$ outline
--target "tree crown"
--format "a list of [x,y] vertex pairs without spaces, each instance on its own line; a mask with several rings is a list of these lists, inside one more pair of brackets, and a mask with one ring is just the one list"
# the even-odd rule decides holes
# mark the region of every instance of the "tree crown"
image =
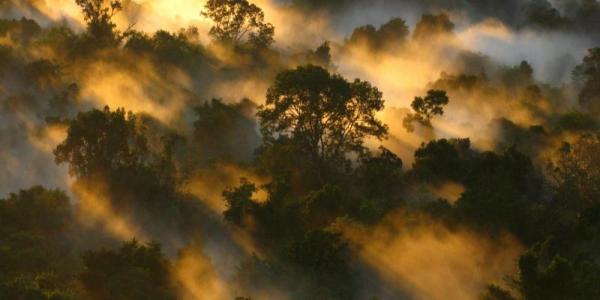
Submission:
[[204,16],[213,20],[214,24],[209,33],[216,41],[223,43],[230,43],[237,45],[246,42],[252,46],[261,47],[267,47],[273,43],[274,28],[272,24],[265,22],[263,10],[246,0],[208,0],[205,5],[205,9],[200,13]]
[[283,136],[289,137],[301,145],[303,149],[307,149],[311,158],[322,161],[342,156],[349,151],[362,149],[363,140],[368,137],[382,138],[386,137],[388,128],[376,118],[375,114],[384,108],[382,93],[368,82],[357,79],[351,83],[338,74],[331,74],[321,67],[309,65],[280,73],[277,77],[274,84],[268,89],[266,104],[260,107],[258,113],[264,138],[267,143],[272,139]]

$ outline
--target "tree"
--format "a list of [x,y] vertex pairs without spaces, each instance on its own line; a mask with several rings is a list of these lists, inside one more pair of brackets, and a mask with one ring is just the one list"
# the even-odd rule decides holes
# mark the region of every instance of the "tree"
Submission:
[[130,112],[126,114],[123,108],[111,111],[107,105],[103,110],[96,109],[86,112],[80,113],[70,124],[67,137],[54,151],[56,163],[66,162],[70,164],[70,172],[79,177],[85,177],[97,172],[115,170],[124,166],[134,166],[142,162],[147,151],[147,145],[146,140],[136,122],[136,117]]
[[565,196],[566,204],[580,212],[600,202],[600,158],[597,153],[600,153],[600,137],[589,134],[581,136],[574,144],[564,144],[559,153],[557,161],[550,164],[550,170],[559,193]]
[[364,45],[368,47],[372,50],[379,50],[392,48],[390,46],[402,45],[405,41],[409,33],[408,27],[403,19],[399,18],[394,18],[382,25],[377,29],[371,25],[362,26],[354,29],[351,36],[347,42],[352,45]]
[[530,86],[534,83],[534,71],[531,65],[527,61],[523,61],[517,66],[506,68],[503,72],[501,76],[501,80],[506,88],[512,89]]
[[573,72],[573,76],[576,82],[580,84],[582,87],[579,94],[579,103],[583,106],[589,109],[592,113],[596,114],[600,113],[600,48],[593,48],[588,50],[588,55],[584,57],[582,63],[577,66],[576,67]]
[[420,97],[416,97],[411,104],[414,113],[411,113],[406,116],[403,121],[403,125],[407,131],[412,132],[414,131],[413,123],[417,122],[426,127],[432,128],[431,120],[435,115],[444,115],[444,106],[448,104],[449,100],[445,91],[441,90],[429,90],[424,98]]
[[563,28],[568,25],[568,20],[560,15],[560,13],[557,9],[553,7],[551,3],[546,0],[537,1],[533,1],[525,7],[526,22],[532,25],[537,26],[543,29],[550,29],[550,30]]
[[445,139],[441,139],[436,141],[431,141],[426,144],[422,144],[420,148],[415,151],[415,161],[413,164],[413,172],[414,172],[429,180],[434,180],[440,178],[446,180],[452,180],[461,182],[465,177],[467,172],[466,168],[468,164],[464,163],[469,159],[472,153],[470,139],[455,139],[449,140]]
[[463,220],[482,229],[492,232],[502,229],[508,229],[523,242],[527,243],[535,241],[540,235],[541,228],[535,226],[539,216],[535,210],[540,201],[541,187],[541,177],[537,172],[530,158],[520,152],[513,146],[500,155],[493,152],[484,152],[477,155],[470,163],[464,183],[466,189],[455,203],[456,212]]
[[410,32],[408,27],[404,19],[398,18],[394,18],[389,21],[381,26],[378,31],[379,39],[384,43],[403,43]]
[[242,225],[244,217],[249,213],[254,212],[257,208],[257,203],[252,200],[252,196],[257,190],[256,186],[245,179],[242,178],[241,185],[235,188],[229,188],[222,193],[227,205],[227,209],[223,213],[225,219],[237,225]]
[[71,207],[68,198],[63,191],[55,190],[49,190],[40,186],[36,186],[26,190],[22,190],[17,194],[10,194],[7,199],[0,199],[0,233],[8,234],[7,232],[12,230],[32,232],[37,234],[48,235],[59,233],[65,230],[71,220]]
[[301,298],[310,299],[353,299],[353,281],[348,267],[347,250],[347,245],[342,239],[341,234],[322,230],[314,230],[306,233],[303,238],[295,240],[291,243],[288,255],[290,260],[302,273],[307,275],[314,287],[303,293],[307,294]]
[[264,139],[267,144],[280,137],[289,137],[308,155],[317,167],[322,167],[327,163],[342,158],[346,153],[363,149],[363,140],[368,137],[382,138],[386,137],[388,128],[376,118],[375,113],[385,108],[382,93],[368,82],[357,79],[353,82],[349,82],[338,74],[331,74],[321,67],[310,65],[298,67],[294,70],[288,70],[278,74],[274,83],[268,90],[266,104],[259,107],[258,115]]
[[226,104],[216,98],[195,108],[197,118],[194,122],[194,145],[197,145],[202,156],[202,160],[209,161],[217,159],[232,159],[236,161],[250,161],[254,150],[260,146],[260,136],[256,129],[257,124],[252,115],[257,106],[247,98],[238,103]]
[[190,72],[203,68],[207,62],[208,58],[204,49],[200,44],[195,42],[194,38],[198,33],[196,27],[192,27],[182,30],[178,33],[172,33],[162,30],[156,31],[152,37],[142,32],[136,31],[131,31],[124,46],[126,49],[139,54],[149,54],[160,64],[173,64],[181,68]]
[[357,184],[363,186],[367,196],[372,197],[385,197],[394,194],[393,191],[397,189],[399,185],[401,177],[403,163],[401,159],[392,152],[384,147],[380,147],[378,155],[373,155],[370,153],[362,154],[359,158],[359,165],[356,169],[359,181]]
[[419,22],[417,23],[413,32],[413,39],[423,41],[439,36],[446,35],[452,33],[455,25],[450,20],[449,16],[444,13],[438,15],[434,15],[424,14]]
[[72,267],[77,265],[77,257],[71,254],[74,247],[73,240],[75,220],[73,210],[68,198],[63,191],[55,190],[49,190],[40,186],[36,186],[10,195],[4,199],[0,199],[0,246],[0,299],[35,299],[50,300],[77,299],[72,289],[70,273],[75,271]]
[[562,131],[562,130],[569,131],[591,131],[596,130],[600,127],[595,117],[587,113],[580,112],[576,111],[570,111],[560,116],[560,117],[557,121],[556,129]]
[[371,49],[377,49],[379,45],[377,30],[374,26],[370,25],[364,25],[366,26],[361,26],[354,29],[348,41],[351,45],[364,45]]
[[84,269],[80,276],[80,280],[91,299],[127,299],[131,300],[140,299],[177,299],[170,275],[170,263],[161,251],[160,245],[154,242],[143,245],[134,240],[124,243],[118,250],[86,251],[82,256]]
[[518,260],[519,272],[519,277],[516,281],[518,289],[525,299],[547,299],[551,300],[572,299],[597,299],[600,295],[600,286],[597,284],[600,279],[600,268],[594,260],[586,255],[578,255],[573,258],[566,257],[556,251],[556,245],[554,245],[554,240],[550,238],[542,242],[535,245],[526,251]]
[[76,0],[76,4],[81,7],[84,19],[87,23],[87,31],[89,38],[93,41],[95,45],[101,47],[114,46],[118,45],[127,34],[128,30],[122,33],[116,29],[116,26],[112,20],[113,16],[117,13],[122,10],[122,4],[120,0],[113,0],[109,1],[103,0]]
[[333,67],[331,52],[330,42],[326,41],[314,50],[309,50],[306,59],[310,64],[321,66],[325,68],[329,68]]
[[205,5],[202,15],[213,20],[214,24],[209,33],[217,42],[224,43],[230,43],[234,45],[238,45],[246,41],[250,46],[260,47],[267,47],[274,42],[274,26],[270,23],[264,22],[264,12],[257,6],[250,3],[246,0],[208,0]]
[[90,175],[97,171],[116,168],[120,165],[130,165],[136,159],[137,145],[145,149],[145,142],[137,130],[134,114],[126,114],[122,108],[113,112],[106,106],[103,111],[95,109],[78,115],[70,124],[67,137],[54,151],[56,163],[68,162],[70,166],[70,172],[80,177]]

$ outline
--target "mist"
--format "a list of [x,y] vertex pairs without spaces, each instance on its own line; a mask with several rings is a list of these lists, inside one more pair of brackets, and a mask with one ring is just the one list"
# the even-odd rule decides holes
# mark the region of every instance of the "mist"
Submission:
[[[599,166],[593,156],[599,128],[598,61],[600,5],[597,1],[442,1],[180,0],[174,1],[12,0],[0,2],[0,143],[0,219],[0,241],[6,241],[6,279],[0,276],[0,297],[20,297],[33,285],[39,295],[59,294],[58,299],[316,299],[535,299],[554,294],[570,298],[598,295],[597,287],[587,285],[597,279],[598,188],[594,182]],[[39,259],[28,265],[28,256],[7,255],[22,246],[19,235],[44,241],[26,244]],[[219,18],[219,13],[242,15],[240,28]],[[561,290],[551,281],[562,276],[573,279],[572,285]],[[50,289],[39,285],[43,274],[53,274],[56,285]],[[113,284],[112,275],[131,280],[129,288]],[[49,255],[70,249],[58,263]],[[136,267],[148,272],[132,276]]]

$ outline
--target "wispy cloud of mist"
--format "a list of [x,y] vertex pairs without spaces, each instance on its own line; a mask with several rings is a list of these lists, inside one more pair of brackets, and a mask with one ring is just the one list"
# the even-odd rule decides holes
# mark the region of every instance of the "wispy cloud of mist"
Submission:
[[[200,15],[204,0],[142,1],[130,0],[115,20],[121,30],[134,23],[134,29],[151,34],[162,29],[174,32],[194,25],[200,30],[197,42],[212,60],[197,70],[190,71],[176,66],[158,65],[145,56],[106,52],[94,59],[65,65],[67,81],[75,78],[79,87],[78,101],[72,109],[82,111],[107,105],[147,116],[157,125],[193,140],[193,108],[214,97],[231,104],[247,97],[261,105],[275,72],[304,62],[296,56],[331,40],[333,70],[350,79],[358,78],[369,81],[383,92],[387,107],[379,116],[390,128],[390,138],[382,143],[402,158],[405,168],[410,168],[415,150],[424,142],[438,138],[470,137],[477,150],[494,150],[502,136],[497,120],[507,118],[517,126],[546,125],[548,115],[576,108],[570,72],[597,40],[580,32],[556,31],[517,28],[507,16],[489,17],[475,9],[438,3],[430,6],[416,1],[349,1],[338,11],[303,11],[285,1],[255,0],[275,28],[277,59],[260,71],[246,69],[253,61],[212,45],[208,33],[211,22]],[[13,100],[9,97],[27,91],[29,87],[14,83],[16,76],[2,77],[0,116],[0,165],[6,166],[6,172],[0,172],[0,196],[36,184],[68,190],[76,202],[84,225],[101,228],[117,240],[161,240],[174,260],[172,279],[180,284],[184,299],[230,299],[236,296],[233,279],[240,262],[254,254],[260,257],[262,250],[250,233],[223,224],[222,214],[227,208],[222,196],[223,190],[239,184],[242,177],[260,186],[271,180],[235,163],[218,163],[193,169],[182,190],[191,195],[189,200],[205,209],[198,230],[184,234],[163,224],[150,226],[147,218],[129,214],[116,209],[98,181],[86,186],[74,184],[64,165],[56,166],[52,150],[66,137],[66,125],[46,122],[44,98],[27,105],[27,100]],[[361,261],[381,276],[388,285],[396,286],[416,299],[477,299],[488,282],[502,283],[503,276],[514,273],[516,259],[523,247],[508,233],[495,239],[461,228],[452,230],[426,217],[395,212],[374,228],[345,223],[341,230]],[[422,14],[447,12],[456,26],[453,33],[424,40],[408,39],[402,47],[377,51],[363,44],[349,44],[347,40],[355,27],[370,24],[379,26],[393,17],[402,17],[413,31]],[[471,90],[449,90],[450,102],[443,116],[432,121],[432,128],[421,127],[409,134],[401,123],[414,97],[424,95],[444,74],[486,75],[490,81]],[[12,9],[2,12],[3,16],[32,18],[46,28],[64,22],[78,33],[85,27],[82,16],[73,0],[24,1],[14,0]],[[534,83],[543,87],[543,98],[535,104],[535,111],[522,105],[522,92],[501,88],[499,73],[520,64],[525,59],[534,69]],[[466,188],[457,183],[448,182],[440,186],[427,187],[432,195],[454,202]],[[550,157],[562,141],[575,138],[566,135],[548,141],[539,154]],[[36,58],[54,58],[60,55],[47,49],[33,47],[22,52]],[[285,292],[263,291],[271,299],[287,299]],[[261,189],[253,198],[261,202],[268,198]],[[472,63],[463,57],[471,55],[486,63]],[[379,147],[379,141],[368,141],[369,148]],[[1,45],[10,45],[11,39],[0,40]],[[555,87],[557,96],[548,94]],[[250,154],[256,149],[243,149]]]
[[479,299],[488,284],[492,282],[503,285],[504,276],[514,271],[516,267],[516,258],[523,249],[515,239],[507,235],[491,239],[463,229],[449,230],[442,225],[423,216],[417,216],[398,212],[389,216],[380,224],[373,228],[364,228],[360,226],[343,227],[342,231],[362,260],[382,274],[384,280],[400,286],[415,299]]

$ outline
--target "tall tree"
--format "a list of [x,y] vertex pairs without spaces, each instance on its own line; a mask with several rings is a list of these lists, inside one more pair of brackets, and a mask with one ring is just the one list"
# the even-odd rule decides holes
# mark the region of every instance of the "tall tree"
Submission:
[[400,18],[394,18],[382,25],[377,30],[373,25],[368,25],[355,28],[347,42],[349,45],[363,45],[368,47],[372,50],[381,50],[385,49],[390,50],[396,46],[400,46],[404,44],[409,33],[409,29],[404,20]]
[[584,57],[582,63],[575,68],[573,72],[574,80],[582,86],[579,96],[579,103],[583,106],[591,110],[595,114],[600,113],[600,48],[593,48],[588,50],[588,55]]
[[80,276],[80,280],[86,290],[90,299],[141,299],[177,299],[175,289],[170,278],[170,263],[161,251],[160,245],[154,242],[143,245],[134,240],[123,244],[117,251],[111,250],[87,251],[82,256],[84,269]]
[[112,20],[115,14],[122,10],[122,4],[120,0],[113,0],[109,1],[105,0],[76,0],[76,4],[81,8],[84,18],[87,23],[87,37],[93,42],[95,46],[100,47],[114,46],[118,45],[128,32],[122,33],[116,29],[116,25]]
[[236,45],[247,43],[252,46],[261,47],[267,47],[274,42],[274,26],[270,23],[265,22],[263,10],[246,0],[208,0],[205,5],[202,15],[213,20],[214,24],[209,33],[217,42],[228,43]]
[[600,158],[598,154],[600,151],[600,137],[593,135],[583,135],[574,144],[564,144],[559,153],[557,161],[550,165],[552,175],[558,190],[568,202],[566,204],[580,212],[600,202]]
[[403,125],[407,131],[411,132],[414,131],[414,127],[413,123],[417,122],[426,127],[432,127],[431,120],[437,115],[444,115],[444,106],[448,104],[449,99],[445,91],[441,90],[429,90],[426,97],[416,97],[411,104],[411,107],[415,113],[411,113],[406,116],[403,121]]
[[364,139],[368,137],[382,138],[386,137],[388,128],[376,118],[375,114],[384,108],[382,93],[368,82],[357,79],[353,82],[349,82],[338,74],[331,74],[321,67],[310,65],[284,71],[278,75],[273,85],[268,89],[266,104],[260,107],[258,112],[263,136],[267,144],[279,137],[289,137],[302,149],[307,152],[312,161],[319,166],[343,157],[347,152],[362,150]]
[[91,175],[96,172],[115,170],[123,166],[133,166],[142,162],[147,149],[146,140],[136,123],[136,117],[131,112],[127,113],[122,109],[111,111],[107,106],[102,110],[95,109],[87,112],[81,113],[72,121],[68,130],[68,136],[54,151],[56,163],[66,162],[70,164],[70,172],[80,177]]

